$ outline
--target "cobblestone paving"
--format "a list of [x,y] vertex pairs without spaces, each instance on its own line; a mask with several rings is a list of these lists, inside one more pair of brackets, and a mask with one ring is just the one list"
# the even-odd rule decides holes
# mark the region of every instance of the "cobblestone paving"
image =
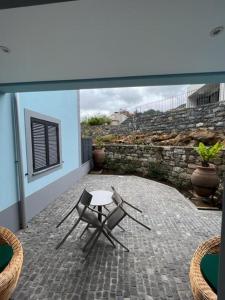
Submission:
[[[205,212],[196,210],[184,197],[173,188],[145,179],[133,176],[87,175],[73,188],[66,192],[31,221],[27,229],[19,232],[18,235],[23,244],[25,255],[25,260],[21,278],[13,298],[15,300],[32,299],[39,300],[52,299],[56,300],[79,299],[83,300],[90,299],[135,300],[166,300],[175,299],[188,300],[192,299],[188,278],[189,264],[193,253],[199,243],[220,232],[221,213],[212,211]],[[152,228],[150,232],[136,224],[131,219],[125,218],[122,223],[125,233],[116,228],[114,233],[130,250],[129,254],[119,246],[115,249],[103,238],[99,241],[88,259],[84,262],[84,256],[81,247],[85,240],[78,240],[79,234],[84,227],[81,223],[60,249],[56,251],[55,246],[71,226],[76,218],[76,214],[72,215],[60,228],[56,229],[55,226],[69,208],[76,202],[84,186],[90,191],[100,189],[110,190],[111,185],[115,186],[125,199],[136,205],[143,208],[144,214],[129,210],[134,216]]]

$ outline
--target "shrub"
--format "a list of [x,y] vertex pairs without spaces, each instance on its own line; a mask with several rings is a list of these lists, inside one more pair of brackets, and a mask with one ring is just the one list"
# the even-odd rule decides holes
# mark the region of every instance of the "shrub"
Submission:
[[150,162],[149,164],[147,176],[150,178],[154,179],[163,180],[168,180],[168,173],[166,169],[159,163],[161,162]]
[[106,158],[105,164],[105,168],[109,170],[115,171],[119,173],[120,174],[130,174],[128,175],[137,174],[138,172],[137,170],[140,166],[140,162],[135,160],[126,159],[120,160],[122,159],[113,159],[113,160]]
[[123,161],[123,171],[127,174],[135,174],[139,172],[137,170],[140,166],[140,162],[135,160],[128,160],[128,159],[125,161]]
[[116,141],[118,137],[117,135],[111,134],[107,134],[109,135],[102,136],[102,141],[105,143],[111,143]]
[[153,116],[161,112],[158,110],[150,109],[148,110],[143,112],[144,115],[153,115]]
[[91,126],[100,125],[109,124],[111,123],[111,119],[108,117],[104,115],[97,115],[92,117],[86,118],[83,122],[82,120],[82,124],[85,124]]

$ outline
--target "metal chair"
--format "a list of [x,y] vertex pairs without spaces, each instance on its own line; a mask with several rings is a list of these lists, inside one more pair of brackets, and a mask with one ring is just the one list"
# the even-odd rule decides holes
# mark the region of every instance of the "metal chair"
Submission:
[[[113,186],[112,188],[114,192],[114,194],[112,198],[113,198],[115,204],[122,207],[122,208],[125,212],[125,210],[123,205],[124,203],[131,207],[140,212],[143,212],[140,209],[132,205],[128,202],[123,199],[118,193]],[[132,216],[126,211],[126,215],[130,218],[136,222],[140,225],[144,227],[149,230],[151,230],[151,228],[150,228],[146,225],[141,222]],[[122,203],[122,206],[121,205]]]
[[[124,203],[136,210],[140,212],[141,213],[143,212],[138,208],[129,203],[130,202],[125,201],[115,189],[112,185],[112,189],[114,192],[112,197],[114,202],[116,205],[120,205],[121,203],[125,204]],[[151,230],[151,228],[150,228],[132,216],[127,212],[126,211],[127,216],[142,226],[149,230]]]
[[124,208],[122,200],[121,201],[116,208],[115,208],[106,216],[104,221],[103,221],[101,226],[96,228],[94,232],[89,239],[83,248],[83,252],[87,249],[88,245],[92,244],[91,245],[89,249],[85,258],[89,255],[98,239],[101,234],[102,233],[110,239],[114,240],[115,241],[121,245],[126,251],[130,250],[124,245],[112,234],[112,230],[117,226],[118,226],[121,221],[127,216],[142,226],[149,230],[151,230],[149,227],[132,217]]
[[[128,202],[123,199],[112,185],[111,187],[113,191],[112,199],[115,205],[116,204],[117,206],[122,202],[126,204],[136,210],[140,212],[141,213],[143,212],[138,208],[134,206]],[[118,226],[122,231],[126,231],[125,230],[122,226],[118,224]],[[109,212],[110,210],[106,207],[104,206],[105,209]]]
[[143,212],[138,208],[128,202],[124,200],[121,196],[112,185],[111,187],[113,191],[113,194],[112,198],[115,204],[118,205],[122,202],[121,201],[127,205],[131,207],[141,213]]
[[101,226],[101,222],[99,222],[98,217],[95,213],[99,214],[99,212],[89,206],[92,198],[92,195],[89,193],[84,189],[84,190],[81,196],[76,204],[62,220],[58,223],[57,228],[64,222],[75,209],[77,210],[79,217],[75,223],[69,231],[61,241],[57,244],[56,249],[57,249],[61,246],[76,227],[79,223],[81,221],[85,222],[87,224],[81,235],[82,236],[85,231],[90,225],[96,228],[96,227]]
[[90,244],[91,245],[85,257],[86,259],[91,252],[94,246],[101,234],[101,233],[105,235],[111,242],[115,248],[115,245],[112,240],[113,240],[120,244],[125,250],[129,252],[129,249],[124,245],[113,235],[111,231],[119,224],[126,215],[126,213],[122,208],[122,204],[112,210],[107,216],[103,214],[105,216],[105,220],[102,222],[101,226],[96,228],[92,235],[90,237],[87,242],[83,248],[84,252]]

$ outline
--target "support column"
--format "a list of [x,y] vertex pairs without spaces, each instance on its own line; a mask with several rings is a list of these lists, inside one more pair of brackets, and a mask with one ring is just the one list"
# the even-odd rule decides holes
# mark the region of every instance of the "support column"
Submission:
[[222,202],[223,208],[222,219],[221,238],[220,259],[219,272],[218,292],[218,300],[224,300],[225,298],[225,257],[225,178],[224,180],[224,185],[223,200],[223,204]]
[[219,101],[225,101],[225,83],[220,83],[219,96]]

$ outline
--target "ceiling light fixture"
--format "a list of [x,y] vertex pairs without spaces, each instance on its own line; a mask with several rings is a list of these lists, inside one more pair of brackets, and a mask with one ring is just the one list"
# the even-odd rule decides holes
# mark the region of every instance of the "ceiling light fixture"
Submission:
[[217,36],[218,35],[224,30],[224,26],[220,25],[222,26],[218,26],[214,28],[210,31],[210,36],[213,37]]

